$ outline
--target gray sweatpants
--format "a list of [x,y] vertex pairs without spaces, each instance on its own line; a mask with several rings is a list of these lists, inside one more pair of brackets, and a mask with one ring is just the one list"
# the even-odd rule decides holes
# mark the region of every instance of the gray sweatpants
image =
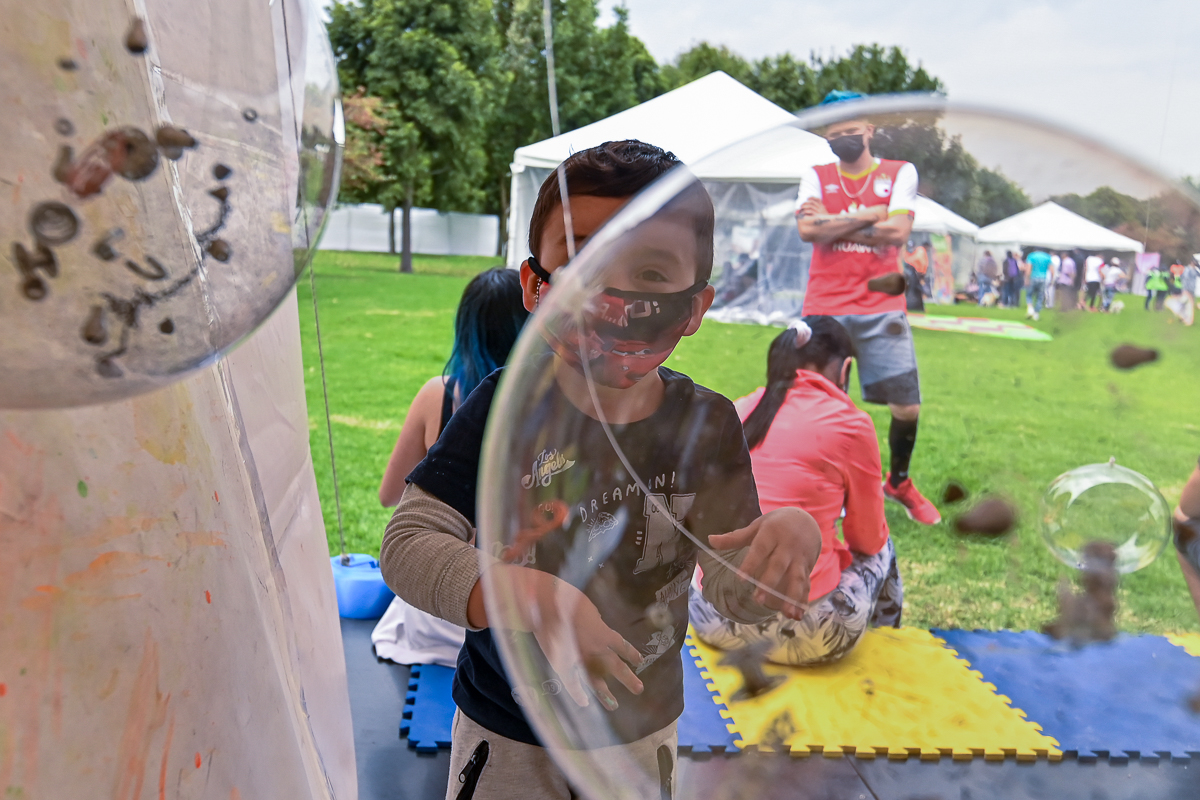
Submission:
[[[553,761],[546,748],[517,741],[495,734],[456,710],[452,727],[451,760],[446,800],[573,800],[581,796],[571,788],[565,775]],[[596,749],[588,754],[589,760],[619,768],[618,751],[635,764],[648,780],[655,784],[653,792],[646,800],[658,800],[675,797],[677,742],[676,722],[661,730],[629,744]]]

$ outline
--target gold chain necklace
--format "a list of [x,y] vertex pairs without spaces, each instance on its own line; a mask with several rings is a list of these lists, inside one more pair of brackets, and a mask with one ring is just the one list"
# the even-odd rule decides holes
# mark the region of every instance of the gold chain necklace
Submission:
[[863,177],[864,183],[857,193],[851,194],[844,184],[843,176],[839,166],[838,170],[839,184],[844,194],[849,198],[857,201],[865,191],[869,183],[868,178],[880,165],[876,161]]

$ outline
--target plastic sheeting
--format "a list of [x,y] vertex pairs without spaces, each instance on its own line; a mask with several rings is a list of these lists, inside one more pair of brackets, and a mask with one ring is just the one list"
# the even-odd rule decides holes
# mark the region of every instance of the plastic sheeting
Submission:
[[[434,209],[414,208],[411,213],[412,252],[426,254],[495,256],[498,250],[499,220],[498,216],[452,212],[442,212]],[[389,219],[382,206],[377,204],[342,205],[330,213],[329,221],[319,246],[323,250],[379,252],[397,252],[400,244],[402,210],[394,211],[396,243],[389,245]]]
[[352,733],[334,590],[309,448],[297,308],[294,292],[264,327],[228,359],[164,389],[120,403],[58,411],[0,412],[0,543],[5,578],[0,582],[0,785],[9,797],[216,798],[354,799],[357,795]]

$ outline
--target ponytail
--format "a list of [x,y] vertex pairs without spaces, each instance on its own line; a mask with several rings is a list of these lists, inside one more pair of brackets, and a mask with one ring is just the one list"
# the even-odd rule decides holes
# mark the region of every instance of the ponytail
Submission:
[[770,345],[768,359],[767,385],[758,403],[744,423],[744,431],[748,446],[752,451],[762,443],[790,388],[794,386],[797,370],[813,366],[819,371],[835,360],[839,362],[853,355],[852,341],[840,323],[830,316],[809,316],[791,326],[776,337]]

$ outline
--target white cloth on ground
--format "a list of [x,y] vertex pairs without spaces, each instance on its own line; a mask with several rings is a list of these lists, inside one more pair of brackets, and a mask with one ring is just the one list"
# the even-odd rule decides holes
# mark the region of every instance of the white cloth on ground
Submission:
[[372,632],[372,641],[377,656],[401,664],[435,664],[454,668],[465,637],[465,629],[415,608],[397,596],[392,601]]

